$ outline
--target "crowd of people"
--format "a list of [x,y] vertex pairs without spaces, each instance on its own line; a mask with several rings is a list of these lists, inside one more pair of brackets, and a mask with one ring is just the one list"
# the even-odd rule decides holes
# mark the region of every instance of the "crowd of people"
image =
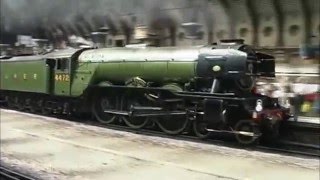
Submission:
[[319,84],[290,83],[289,81],[282,81],[275,83],[257,82],[257,93],[280,99],[279,100],[279,103],[283,106],[290,108],[291,112],[296,116],[294,117],[302,116],[319,117],[320,109],[320,89]]

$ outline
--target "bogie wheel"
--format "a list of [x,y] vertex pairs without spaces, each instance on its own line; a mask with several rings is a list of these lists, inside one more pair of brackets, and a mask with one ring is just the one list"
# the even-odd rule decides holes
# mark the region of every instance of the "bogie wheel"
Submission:
[[[125,124],[131,128],[135,129],[139,129],[145,127],[148,123],[149,118],[147,117],[132,117],[122,116],[121,118],[124,122]],[[143,106],[144,102],[144,100],[143,99],[131,97],[123,96],[121,102],[121,104],[122,110],[126,111],[130,111],[130,107],[133,106]]]
[[25,98],[24,101],[24,110],[27,112],[31,112],[31,107],[30,109],[31,105],[31,99],[29,98]]
[[271,124],[265,128],[263,130],[263,134],[262,138],[265,144],[266,143],[272,143],[276,142],[279,139],[280,121],[275,121],[277,122],[273,122],[273,124]]
[[107,110],[116,110],[117,104],[117,97],[99,96],[101,97],[96,98],[92,104],[92,110],[93,114],[97,120],[101,123],[105,124],[109,124],[115,122],[116,118],[116,116],[105,112]]
[[25,99],[20,97],[16,97],[15,101],[17,109],[20,111],[26,110],[25,109]]
[[8,96],[6,98],[8,108],[10,109],[14,109],[15,108],[15,104],[13,98],[12,98]]
[[33,99],[30,99],[29,108],[31,113],[36,113],[37,111],[37,104],[34,100],[33,102]]
[[40,106],[41,114],[46,115],[50,114],[50,108],[49,110],[47,105],[46,100],[39,100],[38,105]]
[[251,136],[240,134],[235,134],[235,136],[238,142],[243,145],[251,145],[257,143],[258,140],[261,134],[260,130],[257,124],[249,120],[241,120],[237,122],[234,128],[236,132],[237,131],[240,131],[253,134],[253,136]]
[[193,128],[193,130],[196,136],[201,139],[207,139],[210,135],[211,133],[205,128],[207,128],[207,124],[205,122],[197,121],[199,120],[194,120],[192,124]]
[[181,134],[188,126],[189,122],[188,118],[184,115],[171,116],[169,115],[167,116],[157,118],[156,122],[158,126],[161,130],[167,134],[174,135]]

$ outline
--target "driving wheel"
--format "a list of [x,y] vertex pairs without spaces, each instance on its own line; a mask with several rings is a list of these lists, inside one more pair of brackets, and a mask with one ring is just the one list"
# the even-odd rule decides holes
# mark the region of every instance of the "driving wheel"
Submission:
[[113,114],[111,114],[104,111],[109,110],[116,110],[117,101],[116,97],[112,97],[102,96],[103,97],[96,98],[93,103],[92,107],[92,111],[95,117],[100,123],[107,124],[113,123],[116,119],[116,116]]
[[196,136],[201,139],[207,139],[210,135],[211,133],[206,129],[207,127],[207,123],[196,120],[194,120],[192,124],[193,126],[193,130]]
[[[131,117],[126,116],[122,116],[121,118],[125,123],[128,126],[134,129],[139,129],[144,127],[147,125],[149,117],[137,117],[129,116]],[[123,96],[122,101],[121,99],[122,109],[125,111],[130,111],[131,106],[141,106],[145,103],[143,103],[143,99],[136,98],[132,97]]]

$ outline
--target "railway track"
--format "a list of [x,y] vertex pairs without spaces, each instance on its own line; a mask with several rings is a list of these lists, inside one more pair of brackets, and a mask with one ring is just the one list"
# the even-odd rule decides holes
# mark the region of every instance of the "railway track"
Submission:
[[32,177],[25,174],[23,174],[15,170],[7,168],[8,167],[0,166],[0,179],[3,180],[34,180],[36,179]]
[[287,141],[281,141],[276,144],[265,146],[257,146],[256,148],[266,151],[275,151],[293,155],[301,155],[311,157],[320,157],[320,146],[313,145],[300,143]]
[[[281,141],[280,139],[277,143],[271,144],[262,143],[255,146],[247,146],[241,145],[237,142],[232,134],[228,135],[229,134],[216,133],[212,134],[210,138],[205,140],[200,139],[187,131],[179,135],[169,135],[162,132],[155,126],[151,124],[145,128],[141,129],[133,129],[121,124],[111,124],[105,125],[99,122],[91,120],[89,117],[81,118],[74,117],[70,116],[56,115],[53,114],[48,116],[50,117],[57,118],[70,121],[81,123],[88,125],[122,131],[149,136],[154,136],[173,139],[178,140],[194,142],[198,142],[206,144],[211,144],[233,148],[239,148],[254,151],[259,151],[271,153],[276,153],[284,155],[297,155],[311,157],[320,157],[320,145],[312,145],[295,142]],[[42,114],[32,113],[39,115],[43,116]]]
[[[211,136],[211,138],[204,140],[199,139],[191,134],[187,134],[187,133],[179,135],[171,136],[173,135],[168,135],[162,132],[150,129],[135,130],[125,126],[108,125],[107,129],[108,128],[115,130],[117,130],[140,134],[151,136],[155,136],[167,138],[171,138],[176,140],[180,140],[194,142],[199,142],[207,144],[213,144],[233,148],[240,148],[255,151],[259,151],[271,153],[277,153],[285,155],[298,155],[312,157],[320,157],[320,146],[311,145],[307,144],[292,142],[280,141],[274,144],[267,144],[263,143],[256,146],[242,146],[237,143],[232,135],[228,136],[229,135],[216,134]],[[88,125],[92,125],[106,128],[106,126],[95,123],[89,122]]]

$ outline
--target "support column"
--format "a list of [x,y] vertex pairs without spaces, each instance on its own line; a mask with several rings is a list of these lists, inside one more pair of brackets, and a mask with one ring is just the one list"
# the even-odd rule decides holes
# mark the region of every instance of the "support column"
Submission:
[[284,20],[283,16],[283,12],[280,5],[279,0],[272,0],[272,2],[275,14],[274,16],[276,17],[277,21],[276,21],[278,28],[278,33],[277,31],[278,35],[277,46],[282,46],[284,45],[283,34],[284,30],[282,29],[284,28],[283,24]]
[[233,38],[234,40],[235,36],[235,24],[232,11],[231,12],[231,8],[229,2],[225,0],[218,0],[221,5],[226,13],[228,17],[230,26],[229,28],[230,30],[229,29],[230,34],[230,38]]
[[255,7],[254,6],[253,1],[255,0],[246,0],[246,4],[248,12],[251,22],[253,33],[253,42],[252,40],[253,45],[257,46],[259,44],[258,35],[258,28],[259,18]]
[[308,44],[309,43],[310,43],[311,38],[312,34],[311,31],[311,14],[309,10],[308,9],[307,1],[305,0],[300,0],[302,14],[304,22],[304,29],[305,27],[304,36],[304,43]]

